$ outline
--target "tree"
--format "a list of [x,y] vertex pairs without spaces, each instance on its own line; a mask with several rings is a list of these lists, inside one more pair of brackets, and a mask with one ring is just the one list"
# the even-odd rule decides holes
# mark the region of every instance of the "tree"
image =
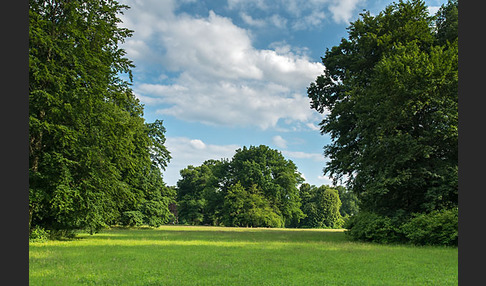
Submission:
[[177,183],[178,209],[180,221],[184,223],[197,224],[205,224],[218,225],[221,217],[220,213],[223,203],[224,194],[222,189],[224,185],[224,181],[226,177],[227,161],[223,160],[219,161],[213,160],[207,160],[199,167],[190,166],[180,171],[181,178]]
[[222,222],[227,226],[263,227],[283,227],[283,219],[273,211],[270,205],[256,185],[253,185],[248,191],[238,182],[229,188],[224,200]]
[[229,164],[229,172],[230,182],[234,184],[238,181],[244,189],[251,189],[254,185],[261,190],[264,197],[269,203],[274,212],[282,218],[285,226],[297,223],[304,216],[299,206],[301,205],[299,195],[298,184],[302,183],[303,179],[296,166],[291,160],[286,160],[280,152],[263,145],[257,147],[253,146],[238,149]]
[[314,228],[341,228],[344,222],[340,212],[341,204],[342,204],[337,190],[325,185],[318,188],[315,186],[307,184],[302,184],[300,188],[302,197],[302,209],[306,217],[301,221],[300,226]]
[[325,155],[331,159],[324,170],[336,180],[345,179],[351,191],[359,196],[360,209],[386,216],[409,216],[413,213],[420,213],[457,206],[458,185],[457,180],[457,118],[457,69],[457,18],[449,18],[457,12],[457,1],[451,1],[440,9],[438,21],[434,22],[434,17],[429,16],[424,1],[414,1],[394,3],[374,17],[369,12],[361,13],[361,18],[350,24],[348,39],[342,39],[341,44],[327,51],[322,61],[327,70],[308,87],[308,94],[311,99],[311,106],[319,112],[330,111],[329,115],[321,122],[321,132],[330,134],[333,143],[325,147]]
[[296,225],[303,216],[297,187],[303,180],[294,163],[284,158],[281,153],[266,146],[262,145],[257,147],[252,146],[236,150],[236,153],[231,160],[208,160],[198,167],[190,166],[180,171],[182,177],[178,182],[178,204],[179,218],[182,223],[236,226],[259,226],[280,227]]
[[359,201],[356,195],[352,192],[347,190],[345,187],[341,186],[337,186],[336,189],[338,192],[339,197],[342,203],[340,210],[341,215],[343,218],[347,218],[351,216],[356,215],[359,211]]
[[131,82],[132,61],[124,57],[126,52],[118,46],[133,32],[117,25],[121,22],[117,15],[128,7],[112,0],[68,1],[49,1],[29,0],[29,227],[38,226],[57,232],[68,232],[74,229],[87,229],[93,232],[104,226],[118,222],[122,212],[136,209],[145,199],[148,188],[145,184],[153,184],[155,180],[146,181],[146,177],[161,176],[153,170],[151,158],[163,168],[170,159],[168,151],[163,149],[163,127],[161,121],[151,125],[144,124],[143,107],[130,89],[130,82],[121,78],[120,74],[127,74]]

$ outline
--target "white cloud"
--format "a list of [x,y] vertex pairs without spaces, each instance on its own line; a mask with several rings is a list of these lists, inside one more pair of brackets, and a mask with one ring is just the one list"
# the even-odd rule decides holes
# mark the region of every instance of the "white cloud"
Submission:
[[168,166],[164,172],[164,181],[169,185],[176,185],[178,179],[180,179],[180,175],[179,171],[191,165],[196,166],[200,166],[205,161],[211,159],[218,160],[226,158],[227,159],[231,159],[237,149],[242,147],[237,145],[219,145],[207,144],[199,139],[192,139],[184,137],[167,137],[165,146],[171,153],[172,158]]
[[357,6],[362,0],[334,0],[330,6],[329,5],[329,10],[331,11],[333,19],[336,23],[344,23],[348,24],[352,17],[355,10]]
[[312,130],[315,131],[320,131],[320,127],[312,123],[307,123],[306,126]]
[[268,18],[268,21],[276,27],[279,28],[283,29],[286,28],[288,20],[285,18],[277,14],[274,14]]
[[317,10],[313,10],[311,13],[305,16],[299,18],[299,19],[294,22],[293,26],[292,26],[294,30],[303,30],[311,28],[317,26],[321,25],[323,21],[326,17],[326,15],[323,11]]
[[289,151],[285,150],[281,152],[283,153],[282,154],[292,159],[310,159],[316,162],[325,162],[326,160],[323,154],[317,153],[309,153],[298,151]]
[[287,141],[280,136],[278,135],[272,138],[272,143],[279,148],[286,149],[287,147]]
[[263,27],[266,25],[266,21],[261,19],[255,19],[249,15],[241,11],[240,16],[245,23],[251,26],[256,27]]
[[269,1],[261,0],[228,0],[228,8],[231,9],[240,9],[244,7],[249,8],[247,7],[257,8],[261,10],[267,10],[271,7],[264,2],[268,2]]
[[440,8],[440,6],[428,6],[427,9],[428,7],[428,11],[430,15],[435,15],[438,11]]
[[[228,0],[228,9],[232,10],[249,11],[256,9],[267,14],[274,13],[270,18],[270,16],[265,19],[266,23],[274,22],[276,27],[285,28],[288,21],[291,27],[295,30],[300,30],[311,29],[323,24],[323,21],[330,15],[334,22],[347,24],[355,14],[357,6],[365,0],[310,0],[306,1],[296,0]],[[273,12],[276,11],[281,14],[285,14],[285,18]]]
[[[168,115],[187,121],[197,121],[212,125],[257,126],[264,129],[276,126],[279,121],[308,123],[315,115],[309,107],[309,102],[304,89],[325,69],[321,63],[309,61],[308,57],[298,49],[287,47],[274,50],[261,50],[254,47],[251,40],[250,32],[233,24],[231,19],[220,16],[211,11],[207,17],[192,17],[186,14],[174,15],[175,4],[170,1],[163,2],[162,6],[173,10],[153,9],[160,2],[142,1],[133,3],[124,17],[128,28],[136,30],[133,38],[128,39],[126,46],[129,58],[170,69],[171,72],[178,74],[169,84],[151,84],[143,83],[134,85],[135,94],[144,104],[155,106],[159,114]],[[248,17],[247,21],[256,20]]]
[[198,139],[192,139],[194,140],[190,140],[190,145],[194,148],[199,150],[204,149],[206,148],[206,144],[202,141]]

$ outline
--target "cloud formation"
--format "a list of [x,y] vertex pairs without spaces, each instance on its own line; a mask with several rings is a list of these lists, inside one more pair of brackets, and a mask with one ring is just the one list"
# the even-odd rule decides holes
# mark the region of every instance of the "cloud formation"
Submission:
[[[276,126],[279,120],[307,123],[315,120],[315,114],[309,109],[309,102],[304,89],[325,69],[321,63],[310,61],[305,54],[293,51],[290,46],[285,49],[258,49],[253,46],[250,32],[235,25],[231,19],[220,16],[210,11],[207,17],[195,17],[174,12],[175,6],[172,1],[142,1],[131,3],[131,8],[122,18],[127,27],[136,31],[133,38],[128,39],[125,48],[129,57],[138,62],[143,62],[145,67],[150,64],[154,70],[160,69],[159,82],[135,84],[134,91],[144,104],[156,106],[158,114],[173,116],[184,121],[196,121],[214,125],[249,126],[257,126],[263,129]],[[255,25],[263,23],[244,14],[246,21]],[[164,71],[175,74],[169,82],[164,80]]]
[[[338,24],[343,23],[348,24],[358,6],[358,4],[364,0],[310,0],[306,1],[296,0],[228,0],[228,9],[233,10],[258,10],[267,14],[262,19],[247,18],[245,13],[242,17],[245,22],[249,25],[253,25],[257,23],[260,26],[273,24],[275,19],[273,14],[275,10],[284,11],[287,16],[285,24],[289,23],[288,28],[295,30],[302,30],[311,29],[324,24],[324,20],[328,19],[333,21]],[[284,28],[281,24],[276,27]]]
[[272,138],[272,143],[279,148],[284,149],[288,148],[287,147],[287,141],[280,136],[278,135]]

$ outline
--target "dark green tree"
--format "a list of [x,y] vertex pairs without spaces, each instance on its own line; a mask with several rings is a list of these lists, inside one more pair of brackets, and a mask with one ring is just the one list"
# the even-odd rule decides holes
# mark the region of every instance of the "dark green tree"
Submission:
[[146,177],[161,175],[153,172],[153,161],[163,168],[170,158],[168,151],[162,149],[164,128],[159,121],[152,126],[144,123],[142,106],[131,90],[129,81],[122,79],[121,74],[126,74],[131,81],[132,62],[125,57],[125,51],[118,46],[133,32],[119,26],[119,14],[128,7],[111,0],[67,1],[47,1],[29,0],[29,227],[36,226],[59,232],[66,232],[76,229],[87,229],[93,232],[109,224],[118,222],[122,212],[136,209],[147,197]]
[[213,160],[207,160],[199,167],[190,166],[180,171],[181,178],[177,183],[178,195],[178,206],[179,220],[181,223],[218,225],[221,217],[220,214],[223,203],[224,195],[224,190],[226,177],[227,161],[223,160],[219,161]]
[[177,199],[179,218],[180,223],[236,226],[267,226],[272,227],[297,226],[299,221],[303,216],[301,208],[298,186],[303,180],[294,163],[284,158],[281,153],[266,146],[239,148],[231,160],[208,160],[198,167],[190,166],[180,171],[182,177],[176,185],[178,190]]
[[457,180],[458,100],[457,29],[457,1],[451,1],[440,10],[437,17],[429,16],[425,2],[418,0],[392,4],[374,17],[368,12],[362,13],[360,19],[350,24],[348,38],[342,40],[340,45],[327,50],[322,61],[327,69],[308,89],[312,107],[321,113],[330,111],[321,124],[321,132],[330,134],[333,143],[325,147],[325,155],[331,159],[324,171],[336,179],[346,179],[350,190],[358,195],[361,203],[360,208],[386,216],[424,212],[457,206],[458,185]]
[[299,206],[301,206],[299,194],[298,185],[304,181],[296,166],[291,160],[286,160],[279,151],[270,148],[267,146],[261,145],[257,147],[252,146],[236,150],[236,153],[229,164],[229,176],[232,183],[240,182],[241,186],[246,190],[250,189],[255,185],[261,190],[265,199],[269,201],[270,205],[276,214],[282,217],[285,226],[297,223],[304,216]]
[[248,191],[238,182],[230,187],[229,188],[224,199],[222,215],[222,221],[225,226],[263,227],[283,227],[283,219],[273,211],[268,202],[255,184]]

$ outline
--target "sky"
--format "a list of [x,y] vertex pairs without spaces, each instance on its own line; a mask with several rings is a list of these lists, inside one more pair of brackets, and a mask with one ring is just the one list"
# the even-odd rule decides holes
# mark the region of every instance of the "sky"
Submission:
[[[134,62],[132,88],[136,96],[144,106],[144,117],[147,123],[162,119],[166,130],[166,146],[171,153],[172,158],[163,174],[166,185],[175,186],[180,177],[179,171],[191,165],[198,166],[208,159],[231,159],[236,150],[243,147],[266,145],[281,152],[285,158],[294,162],[307,183],[314,185],[332,185],[332,180],[322,172],[329,159],[323,155],[323,147],[331,142],[328,134],[320,135],[319,124],[325,116],[310,108],[307,88],[325,69],[321,61],[327,48],[339,45],[342,38],[347,38],[347,27],[365,10],[375,15],[393,2],[384,0],[214,0],[122,0],[118,1],[131,7],[120,16],[122,26],[135,31],[121,46],[127,52],[126,57]],[[445,1],[439,0],[424,1],[434,14]]]

